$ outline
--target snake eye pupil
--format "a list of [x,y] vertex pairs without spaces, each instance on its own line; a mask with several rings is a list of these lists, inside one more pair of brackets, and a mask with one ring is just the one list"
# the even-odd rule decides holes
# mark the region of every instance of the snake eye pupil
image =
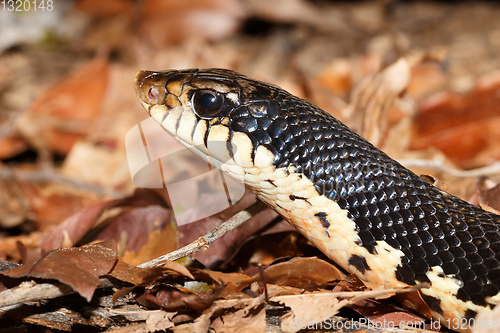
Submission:
[[195,91],[192,97],[192,103],[194,107],[194,110],[197,115],[202,118],[212,118],[218,115],[222,110],[224,100],[224,96],[216,91],[208,90]]

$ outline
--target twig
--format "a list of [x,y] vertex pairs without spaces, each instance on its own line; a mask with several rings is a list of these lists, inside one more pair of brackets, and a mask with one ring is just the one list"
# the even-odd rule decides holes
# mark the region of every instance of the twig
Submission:
[[19,179],[31,182],[56,182],[66,184],[81,189],[90,191],[102,196],[109,196],[113,198],[123,197],[123,194],[100,186],[79,181],[62,176],[54,172],[42,169],[37,171],[18,171],[4,166],[0,168],[0,179]]
[[449,174],[453,176],[460,177],[481,177],[493,175],[500,174],[500,161],[487,166],[475,169],[467,170],[459,170],[446,166],[443,161],[437,160],[431,160],[409,159],[405,159],[403,160],[399,160],[400,163],[409,168],[413,167],[426,168],[432,169]]
[[176,260],[194,253],[208,248],[208,245],[221,237],[230,231],[238,227],[255,215],[267,208],[267,206],[260,201],[258,201],[246,209],[236,214],[228,220],[195,241],[179,249],[139,265],[140,268],[149,268],[162,265],[164,262]]
[[[26,281],[17,286],[0,292],[0,308],[28,302],[32,302],[56,298],[62,296],[70,295],[76,293],[76,291],[66,284],[60,283],[37,283],[33,281]],[[100,280],[101,285],[97,288],[104,288],[118,285],[114,282],[103,276]]]

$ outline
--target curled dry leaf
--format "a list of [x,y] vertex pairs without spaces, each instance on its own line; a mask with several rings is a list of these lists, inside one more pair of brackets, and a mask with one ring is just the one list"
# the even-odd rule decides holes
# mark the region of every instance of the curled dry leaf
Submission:
[[[31,144],[39,149],[46,149],[63,154],[67,154],[75,142],[87,134],[91,123],[98,113],[106,90],[108,79],[108,63],[104,57],[97,57],[68,78],[47,90],[33,104],[28,112],[22,116],[18,123],[18,129]],[[86,94],[82,99],[82,92]]]
[[215,318],[210,324],[210,328],[216,332],[232,332],[255,333],[266,332],[266,313],[264,305],[254,308],[245,308],[235,311],[231,311]]
[[166,271],[174,272],[191,279],[196,279],[187,268],[175,262],[166,262],[161,266],[150,268],[142,268],[130,265],[121,260],[118,260],[112,271],[107,274],[119,280],[131,283],[135,285],[146,285],[152,282]]
[[221,289],[220,297],[228,297],[233,298],[238,295],[242,290],[250,285],[256,279],[253,279],[247,275],[239,273],[226,273],[217,271],[207,270],[195,270],[197,269],[191,271],[198,281],[202,281],[212,285],[223,286],[222,291]]
[[[140,263],[175,249],[177,235],[174,228],[171,224],[171,211],[165,207],[165,202],[151,190],[137,190],[132,196],[115,200],[104,201],[85,208],[65,220],[43,238],[41,247],[44,252],[58,248],[72,246],[86,236],[101,240],[112,238],[124,246],[124,257],[130,263]],[[98,235],[90,235],[89,232],[94,229],[103,218],[105,223],[98,226],[103,229]],[[105,217],[105,212],[113,208],[117,209],[114,216]]]
[[479,191],[480,203],[483,205],[487,205],[495,210],[500,211],[500,184],[496,184],[491,181],[486,180],[488,179],[483,179],[479,184]]
[[85,245],[81,247],[55,250],[44,255],[33,263],[21,265],[3,272],[1,274],[11,277],[32,277],[48,279],[54,279],[70,286],[83,297],[90,301],[96,288],[100,285],[99,277],[106,274],[111,271],[117,260],[117,256],[116,243],[112,240],[108,240],[100,243]]
[[177,248],[177,233],[176,228],[172,221],[172,213],[170,209],[156,205],[142,207],[125,207],[115,216],[106,221],[107,227],[95,237],[100,240],[109,239],[114,239],[119,242],[121,256],[122,260],[134,265],[139,264],[170,252]]
[[[243,317],[246,318],[250,316],[256,317],[255,326],[255,332],[261,332],[260,328],[263,322],[265,323],[265,313],[263,305],[265,300],[264,295],[255,298],[222,300],[217,300],[197,318],[191,328],[195,332],[208,332],[211,323],[210,320],[216,313],[222,313],[226,312],[231,314],[237,311],[242,311]],[[253,320],[249,319],[242,323],[245,331],[249,329],[245,324]],[[215,322],[214,326],[218,327],[219,322]]]
[[[275,264],[268,267],[264,272],[267,283],[278,285],[285,285],[307,289],[314,289],[323,288],[331,284],[331,282],[345,279],[345,275],[335,266],[321,259],[316,258],[294,258],[286,262]],[[257,274],[254,278],[259,278]]]
[[[496,157],[500,157],[500,150],[497,145],[500,140],[500,106],[500,96],[498,92],[500,85],[500,72],[495,72],[477,81],[475,87],[469,92],[465,94],[447,93],[439,93],[432,96],[422,103],[418,114],[414,122],[414,130],[411,147],[415,149],[422,149],[430,147],[434,147],[441,151],[456,164],[465,167],[469,167],[484,164]],[[483,154],[487,160],[480,159]]]
[[63,247],[73,246],[77,242],[90,230],[99,216],[106,210],[119,204],[123,200],[113,200],[109,201],[104,201],[83,209],[65,220],[44,237],[41,246],[42,251],[45,252]]
[[272,297],[271,300],[282,304],[292,309],[291,312],[285,315],[281,318],[282,324],[282,328],[284,332],[298,332],[302,327],[299,323],[322,322],[337,314],[340,309],[349,303],[349,300],[341,300],[330,293],[313,294],[296,295],[292,295]]
[[409,82],[411,73],[411,64],[406,59],[402,58],[375,75],[366,78],[357,86],[353,92],[351,102],[344,112],[347,124],[369,141],[375,145],[380,145],[388,125],[387,115],[399,97],[406,88]]
[[349,308],[354,310],[374,324],[383,327],[402,327],[410,325],[414,327],[422,327],[424,324],[426,319],[408,312],[388,302],[384,303],[369,299],[367,300],[363,300],[355,304],[350,305]]
[[6,159],[14,156],[26,150],[28,146],[25,140],[20,137],[18,135],[6,137],[0,140],[0,159]]
[[137,302],[149,308],[161,308],[167,311],[177,311],[190,309],[198,311],[202,311],[210,306],[219,296],[220,289],[213,288],[206,292],[199,292],[169,285],[158,285],[150,289],[144,290],[143,293],[136,297]]

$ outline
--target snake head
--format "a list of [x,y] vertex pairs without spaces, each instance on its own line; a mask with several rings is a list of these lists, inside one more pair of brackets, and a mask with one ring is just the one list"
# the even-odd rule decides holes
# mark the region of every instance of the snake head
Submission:
[[209,69],[205,70],[189,69],[188,70],[150,71],[138,72],[135,79],[135,89],[140,102],[153,119],[157,122],[178,141],[214,165],[224,170],[232,166],[235,172],[241,176],[243,172],[241,168],[258,166],[262,167],[271,166],[276,160],[276,149],[272,146],[273,136],[269,131],[277,132],[280,128],[272,129],[272,122],[280,116],[280,107],[275,98],[279,91],[275,86],[252,80],[238,73],[222,69]]

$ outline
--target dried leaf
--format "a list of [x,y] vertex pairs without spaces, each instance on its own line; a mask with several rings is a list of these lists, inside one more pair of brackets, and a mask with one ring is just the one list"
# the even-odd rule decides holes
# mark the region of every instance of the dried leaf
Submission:
[[[470,167],[486,163],[493,158],[500,157],[500,150],[497,144],[500,140],[500,107],[500,97],[497,92],[500,87],[500,72],[495,72],[477,81],[475,87],[469,92],[462,95],[451,93],[439,93],[431,97],[422,103],[414,124],[414,131],[411,145],[412,149],[423,149],[429,147],[434,147],[446,154],[456,164],[465,167]],[[487,155],[488,160],[475,160],[483,155]]]
[[75,244],[91,229],[97,219],[105,210],[115,206],[122,202],[122,200],[112,200],[108,201],[104,201],[83,209],[79,212],[66,219],[48,234],[44,238],[41,245],[42,251],[45,252],[63,247],[63,245],[73,246]]
[[410,80],[411,68],[410,62],[403,57],[376,75],[365,78],[354,90],[352,99],[349,105],[345,110],[347,124],[369,141],[375,145],[379,145],[381,142],[388,124],[386,116],[403,91],[405,90]]
[[214,315],[216,313],[227,312],[232,313],[236,310],[242,309],[243,313],[247,316],[251,313],[256,316],[257,324],[256,328],[259,328],[261,324],[259,321],[260,314],[264,300],[264,295],[251,299],[242,299],[220,300],[215,301],[212,305],[203,312],[202,315],[197,318],[191,328],[194,332],[209,332],[210,320]]
[[[85,207],[87,207],[95,203],[97,199],[85,191],[75,191],[73,187],[62,184],[33,184],[25,182],[20,182],[24,190],[24,194],[29,201],[29,207],[33,214],[32,218],[38,229],[42,231],[53,228],[57,224],[69,218]],[[73,243],[68,246],[75,245]]]
[[[105,93],[108,80],[108,63],[104,57],[97,57],[68,78],[49,89],[35,101],[28,112],[22,116],[18,123],[18,128],[25,138],[28,138],[31,144],[40,149],[47,149],[64,154],[68,153],[75,142],[83,137],[88,132],[91,123],[99,111]],[[82,92],[85,92],[85,98],[82,98]]]
[[256,280],[247,275],[239,273],[225,273],[217,271],[207,270],[192,270],[194,276],[196,280],[205,282],[213,285],[224,286],[220,296],[223,297],[227,296],[229,297],[237,295],[237,294]]
[[294,258],[289,261],[272,265],[267,268],[264,273],[266,278],[266,282],[272,284],[293,286],[299,288],[313,289],[322,288],[330,285],[332,281],[345,279],[345,275],[335,266],[323,260],[314,257],[312,258]]
[[0,159],[5,159],[10,158],[26,150],[28,146],[25,140],[18,136],[10,136],[4,138],[0,140]]
[[500,184],[492,184],[492,182],[484,179],[480,182],[479,187],[480,202],[482,205],[486,205],[498,211],[500,210]]
[[197,292],[183,288],[166,285],[159,285],[149,289],[145,290],[142,294],[136,297],[137,302],[149,308],[156,308],[160,307],[168,311],[176,311],[190,309],[202,311],[210,306],[214,300],[218,298],[220,289],[210,289],[209,292]]
[[172,214],[171,210],[160,206],[152,205],[145,207],[135,207],[130,209],[126,209],[121,213],[107,221],[108,225],[100,234],[96,236],[96,239],[114,239],[125,247],[119,249],[123,254],[121,259],[135,266],[136,265],[177,249],[177,233],[175,225],[172,221]]
[[[151,233],[165,229],[165,226],[170,225],[170,213],[165,209],[159,206],[165,206],[165,202],[151,190],[138,190],[131,196],[120,199],[101,202],[85,208],[65,220],[43,238],[41,247],[44,252],[65,246],[72,246],[80,240],[94,227],[96,223],[106,210],[119,206],[126,213],[106,222],[110,223],[108,232],[105,228],[99,236],[98,239],[114,238],[117,242],[121,241],[122,232],[127,230],[127,245],[134,251],[140,250],[145,243],[149,238]],[[160,244],[160,249],[153,253],[162,252],[159,254],[164,254],[163,250],[167,247],[168,250],[175,246],[174,241],[166,244]],[[145,221],[143,226],[134,219],[141,221]],[[135,211],[137,207],[144,207],[146,208]],[[112,224],[113,220],[117,222],[117,226]],[[158,243],[152,243],[152,249]],[[141,261],[146,261],[150,257]]]
[[49,252],[33,263],[29,264],[25,264],[1,273],[10,277],[20,277],[24,276],[48,279],[54,279],[70,286],[83,297],[90,301],[95,290],[100,284],[99,277],[108,273],[113,267],[117,259],[116,243],[111,240],[99,243],[87,245],[77,248],[62,249]]
[[246,308],[239,310],[230,312],[217,317],[210,323],[210,328],[216,332],[242,332],[253,333],[266,332],[266,312],[264,306],[260,306],[255,308]]
[[166,271],[176,272],[180,275],[192,279],[196,278],[191,274],[187,268],[175,262],[165,262],[162,266],[151,268],[142,268],[130,265],[119,259],[116,264],[108,275],[113,277],[119,280],[131,283],[135,285],[146,285],[150,283]]
[[357,312],[361,315],[369,320],[377,326],[386,327],[388,322],[392,326],[403,327],[411,323],[413,327],[423,327],[426,320],[425,318],[409,313],[398,307],[397,307],[390,303],[382,303],[372,300],[364,300],[349,306],[349,307]]
[[174,327],[175,325],[172,320],[176,313],[161,311],[150,311],[149,315],[146,321],[148,332],[152,332],[163,331]]
[[314,293],[310,294],[271,297],[272,301],[280,303],[291,308],[291,313],[286,314],[281,318],[282,324],[282,328],[284,332],[298,332],[302,326],[297,323],[318,322],[322,322],[338,313],[340,309],[350,302],[347,300],[340,300],[332,295],[331,293]]

